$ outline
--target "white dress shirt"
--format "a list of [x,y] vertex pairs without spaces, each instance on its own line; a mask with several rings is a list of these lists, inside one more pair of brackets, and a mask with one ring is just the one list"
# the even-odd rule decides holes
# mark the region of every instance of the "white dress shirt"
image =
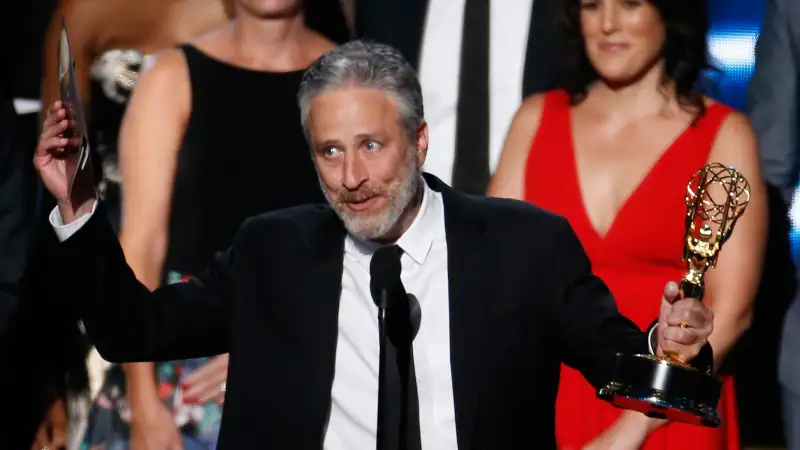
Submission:
[[[427,155],[425,169],[446,183],[451,184],[456,144],[456,119],[458,103],[459,75],[464,12],[466,0],[429,0],[427,18],[423,38],[419,73],[429,130],[431,151]],[[534,0],[497,0],[490,3],[490,50],[489,87],[490,97],[489,152],[489,165],[491,173],[495,170],[510,123],[522,99],[523,76],[531,14]]]
[[[423,449],[444,450],[457,449],[454,403],[450,362],[449,303],[447,253],[443,204],[440,193],[433,191],[425,184],[420,211],[410,227],[396,243],[403,250],[401,279],[407,292],[418,299],[421,311],[420,327],[413,344],[418,393],[421,440]],[[331,410],[323,446],[324,450],[375,450],[377,418],[379,350],[377,308],[371,297],[369,267],[373,252],[378,248],[376,244],[363,241],[348,235],[345,242],[334,378],[331,394]],[[50,222],[62,242],[84,225],[95,211],[64,226],[57,208],[50,214]]]

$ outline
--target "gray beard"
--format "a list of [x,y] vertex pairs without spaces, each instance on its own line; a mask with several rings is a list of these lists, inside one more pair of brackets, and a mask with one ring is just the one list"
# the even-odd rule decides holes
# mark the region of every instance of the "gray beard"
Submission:
[[398,184],[392,187],[388,196],[388,205],[386,210],[378,214],[365,217],[357,213],[352,213],[338,208],[335,202],[319,176],[321,188],[328,202],[342,222],[348,232],[358,238],[365,240],[377,240],[387,235],[397,224],[419,191],[423,182],[420,169],[417,165],[414,152],[410,152],[405,164],[406,175]]

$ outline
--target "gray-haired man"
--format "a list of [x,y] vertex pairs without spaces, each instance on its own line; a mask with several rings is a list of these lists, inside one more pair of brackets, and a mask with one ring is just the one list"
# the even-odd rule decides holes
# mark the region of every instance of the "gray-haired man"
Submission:
[[[588,260],[567,221],[523,202],[466,196],[421,171],[429,146],[419,81],[410,65],[391,47],[353,41],[326,54],[307,71],[299,95],[302,120],[328,204],[299,207],[258,216],[245,222],[230,248],[197,280],[149,291],[136,280],[93,196],[78,187],[73,198],[66,197],[66,179],[52,155],[62,144],[61,108],[51,108],[34,162],[44,182],[60,203],[50,219],[62,243],[52,251],[53,275],[58,286],[81,288],[78,306],[90,335],[104,358],[118,362],[167,360],[231,353],[220,448],[375,449],[378,428],[379,354],[378,308],[373,301],[372,255],[384,246],[399,259],[395,283],[384,285],[396,303],[408,302],[409,295],[395,296],[398,283],[418,300],[421,323],[412,343],[391,339],[398,355],[412,353],[411,363],[386,377],[390,393],[409,394],[396,408],[385,408],[386,416],[399,419],[394,427],[382,420],[384,449],[507,449],[554,448],[554,407],[561,361],[577,368],[597,387],[610,381],[617,354],[648,352],[647,335],[619,313],[605,285],[591,273]],[[664,291],[658,346],[689,360],[698,355],[713,327],[711,311],[692,299],[676,301],[677,286],[671,282]]]

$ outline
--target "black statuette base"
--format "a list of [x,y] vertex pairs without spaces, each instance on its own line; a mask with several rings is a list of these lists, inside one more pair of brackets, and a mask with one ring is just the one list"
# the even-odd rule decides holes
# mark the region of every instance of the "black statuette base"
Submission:
[[716,409],[723,384],[720,380],[690,366],[659,359],[651,355],[628,355],[618,354],[616,367],[613,380],[597,392],[597,396],[617,407],[641,412],[652,418],[658,418],[708,427],[717,427],[722,423]]

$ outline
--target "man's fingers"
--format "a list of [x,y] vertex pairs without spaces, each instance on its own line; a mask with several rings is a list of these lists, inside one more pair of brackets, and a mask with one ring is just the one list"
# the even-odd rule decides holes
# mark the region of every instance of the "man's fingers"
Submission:
[[663,292],[663,296],[664,300],[671,304],[678,300],[679,293],[679,289],[677,283],[673,282],[669,282],[665,287]]
[[666,320],[668,325],[673,327],[692,328],[703,328],[706,321],[706,317],[703,311],[694,309],[684,309],[680,310],[675,310],[667,316]]
[[48,124],[45,123],[43,126],[44,127],[40,136],[40,139],[48,138],[58,136],[63,134],[67,130],[68,126],[68,122],[66,119],[62,119],[62,120]]
[[713,324],[713,312],[701,303],[693,299],[682,299],[675,303],[669,313],[666,317],[666,321],[669,326],[676,326],[694,328],[704,330],[708,327]]
[[[664,336],[665,346],[671,342],[682,345],[690,345],[695,344],[698,340],[698,335],[692,328],[684,328],[671,326],[666,328],[664,331]],[[665,350],[669,350],[666,347]]]
[[48,113],[52,113],[62,108],[63,106],[62,101],[58,100],[53,102],[50,106],[48,110]]
[[46,115],[42,127],[42,131],[45,132],[49,131],[52,127],[62,121],[65,122],[65,125],[68,125],[68,121],[66,119],[66,111],[62,109],[58,109]]
[[37,156],[45,156],[49,154],[53,154],[53,156],[58,156],[58,154],[64,151],[64,147],[68,144],[68,139],[62,138],[56,136],[43,139],[40,143],[39,147],[37,150]]

